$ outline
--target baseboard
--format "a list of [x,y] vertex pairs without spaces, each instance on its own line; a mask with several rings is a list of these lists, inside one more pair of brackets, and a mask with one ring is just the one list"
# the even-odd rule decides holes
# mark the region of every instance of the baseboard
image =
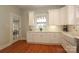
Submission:
[[17,40],[14,42],[10,42],[7,44],[0,46],[0,50],[1,50],[11,45],[16,42],[17,41],[19,40]]
[[0,50],[1,50],[11,45],[13,43],[11,43],[4,45],[0,46]]
[[50,43],[38,42],[26,42],[29,44],[38,44],[49,45],[62,45],[59,43]]

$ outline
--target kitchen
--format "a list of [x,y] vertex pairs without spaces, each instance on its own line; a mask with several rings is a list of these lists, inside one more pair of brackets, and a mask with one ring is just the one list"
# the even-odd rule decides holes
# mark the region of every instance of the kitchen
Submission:
[[[64,6],[58,9],[49,9],[45,11],[46,10],[42,11],[37,11],[39,12],[34,11],[30,11],[29,14],[29,28],[27,34],[27,42],[37,44],[53,44],[58,45],[56,44],[61,45],[62,45],[67,52],[73,53],[78,52],[77,49],[77,44],[76,40],[77,42],[76,38],[78,39],[79,34],[78,33],[79,29],[78,31],[78,22],[79,24],[78,20],[78,16],[79,18],[78,13],[79,12],[78,9],[79,9],[78,6]],[[42,20],[45,18],[43,17],[47,17],[45,19],[47,20],[45,20],[43,25],[42,21],[43,22]],[[40,14],[41,12],[41,16]],[[46,21],[46,25],[45,23]]]
[[[3,9],[9,12],[9,13],[8,13],[5,15],[9,14],[8,16],[12,16],[9,18],[10,19],[6,18],[7,19],[9,20],[8,21],[4,22],[7,24],[5,29],[7,29],[5,33],[8,33],[8,35],[6,34],[4,35],[3,33],[3,35],[0,39],[2,39],[4,40],[2,44],[2,40],[0,41],[0,45],[3,45],[1,46],[0,47],[2,49],[18,41],[19,40],[26,40],[28,44],[29,43],[36,44],[52,45],[62,45],[62,46],[68,54],[69,53],[77,53],[79,50],[78,46],[79,32],[78,34],[79,30],[79,18],[78,20],[79,16],[79,6],[77,5],[39,5],[41,6],[37,5],[18,5],[16,6],[9,6],[8,5],[8,9],[11,9],[10,12],[9,11],[9,10],[6,10],[7,5],[6,7],[5,5],[5,7],[3,6],[1,7],[0,5],[0,8],[4,8],[3,7],[5,8]],[[13,21],[9,21],[11,20],[14,20],[14,23]],[[4,11],[2,10],[1,10],[2,12]],[[3,17],[5,18],[7,16]],[[17,23],[19,25],[16,25]],[[5,41],[5,38],[7,40]],[[15,27],[12,26],[14,26],[15,24]],[[4,24],[3,26],[5,26]],[[0,35],[2,35],[1,33]],[[18,28],[15,28],[16,27]]]

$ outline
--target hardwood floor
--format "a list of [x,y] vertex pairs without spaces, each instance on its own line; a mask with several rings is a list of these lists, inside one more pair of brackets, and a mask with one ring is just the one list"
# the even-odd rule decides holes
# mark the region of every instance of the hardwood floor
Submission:
[[66,52],[62,46],[60,45],[49,45],[35,44],[29,44],[25,42],[27,41],[24,40],[20,40],[16,42],[10,46],[6,48],[4,48],[4,49],[0,51],[0,53],[65,53]]

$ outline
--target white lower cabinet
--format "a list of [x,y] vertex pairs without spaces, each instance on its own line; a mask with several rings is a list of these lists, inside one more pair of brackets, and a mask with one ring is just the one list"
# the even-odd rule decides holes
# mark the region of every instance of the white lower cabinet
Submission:
[[61,44],[65,50],[69,53],[76,53],[76,47],[77,49],[76,42],[73,40],[76,40],[70,37],[65,35],[58,32],[28,32],[27,35],[27,42],[30,43],[34,43],[43,44],[47,43],[52,44]]
[[[68,53],[76,53],[76,48],[77,48],[75,44],[75,41],[74,41],[75,39],[73,40],[74,39],[66,36],[66,35],[62,35],[62,45],[63,47],[66,50],[66,52],[68,52]],[[74,41],[74,42],[73,42]],[[74,44],[73,44],[74,43]]]
[[45,43],[56,44],[60,44],[60,38],[59,40],[60,36],[60,33],[55,33],[51,32],[53,33],[49,32],[28,32],[27,35],[27,42],[30,43]]

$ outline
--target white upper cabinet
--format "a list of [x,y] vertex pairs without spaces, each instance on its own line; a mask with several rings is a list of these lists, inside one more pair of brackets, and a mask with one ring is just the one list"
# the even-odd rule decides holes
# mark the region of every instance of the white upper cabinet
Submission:
[[[70,5],[68,5],[61,8],[57,9],[49,9],[48,12],[48,24],[51,25],[75,25],[76,23],[79,24],[79,7],[77,7]],[[29,25],[34,25],[34,20],[35,22],[34,18],[35,16],[33,11],[30,11],[29,14]]]
[[29,13],[29,25],[34,25],[34,13],[35,12],[31,11]]
[[75,6],[76,14],[75,24],[78,25],[79,25],[79,6]]
[[60,24],[63,25],[75,25],[75,20],[76,16],[75,18],[76,15],[75,6],[70,5],[72,6],[69,5],[61,8],[60,9],[60,22],[61,20]]
[[59,11],[61,10],[57,9],[54,9],[53,12],[53,24],[56,25],[60,25],[60,16]]
[[49,25],[53,25],[54,20],[53,19],[53,10],[48,10],[49,18]]
[[75,6],[71,6],[73,5],[69,6],[65,6],[67,7],[67,14],[68,12],[67,17],[68,21],[68,25],[75,25],[75,15],[76,17],[75,12]]
[[76,14],[76,18],[79,18],[79,6],[75,6]]
[[67,8],[66,7],[62,7],[61,9],[60,7],[60,11],[59,18],[60,16],[59,23],[61,25],[67,25]]
[[60,20],[59,13],[59,9],[53,9],[48,11],[49,13],[49,25],[60,25],[59,20]]

